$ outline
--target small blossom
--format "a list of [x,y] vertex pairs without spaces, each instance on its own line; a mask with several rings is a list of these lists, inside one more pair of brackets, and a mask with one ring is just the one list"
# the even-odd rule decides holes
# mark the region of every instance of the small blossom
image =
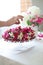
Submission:
[[15,41],[30,41],[28,40],[33,39],[34,36],[35,38],[34,30],[33,30],[29,27],[21,28],[20,26],[16,28],[9,29],[9,32],[8,30],[4,32],[5,33],[1,36],[6,40]]
[[22,31],[19,36],[18,34],[18,39],[22,40],[23,36],[23,35]]
[[14,37],[14,36],[13,32],[11,32],[9,33],[10,37]]

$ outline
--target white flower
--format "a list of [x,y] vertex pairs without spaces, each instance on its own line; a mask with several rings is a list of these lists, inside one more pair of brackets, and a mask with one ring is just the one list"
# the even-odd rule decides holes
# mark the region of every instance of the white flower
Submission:
[[34,15],[40,16],[40,8],[36,6],[32,6],[28,8],[27,13],[31,12],[32,16],[36,16]]
[[12,37],[14,37],[13,33],[11,32],[8,34]]
[[23,35],[22,31],[18,37],[19,40],[22,40],[23,36]]

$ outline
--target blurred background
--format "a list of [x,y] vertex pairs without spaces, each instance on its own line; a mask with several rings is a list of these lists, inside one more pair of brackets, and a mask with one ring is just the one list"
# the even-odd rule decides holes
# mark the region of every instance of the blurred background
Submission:
[[0,20],[6,20],[13,16],[18,15],[20,12],[20,0],[0,0]]
[[13,16],[15,16],[21,13],[22,12],[26,11],[27,9],[28,8],[33,5],[40,7],[41,11],[41,14],[43,14],[43,0],[0,0],[0,20],[6,20],[12,17]]

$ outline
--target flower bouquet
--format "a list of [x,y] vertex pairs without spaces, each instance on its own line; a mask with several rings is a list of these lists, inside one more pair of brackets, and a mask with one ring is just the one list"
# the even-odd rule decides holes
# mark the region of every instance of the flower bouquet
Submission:
[[38,26],[38,28],[40,24],[41,25],[43,21],[43,18],[40,17],[36,15],[35,17],[30,19],[31,20],[27,20],[27,24],[30,25],[32,25],[34,28],[34,26]]
[[40,24],[41,25],[43,21],[43,17],[40,16],[40,8],[36,6],[33,6],[29,8],[25,14],[26,14],[24,17],[24,24],[27,24],[28,27],[29,25],[35,27],[33,26],[38,26],[38,28]]
[[33,30],[29,27],[22,28],[21,26],[14,28],[7,30],[6,30],[2,36],[4,39],[4,40],[8,40],[14,42],[12,41],[19,42],[19,41],[22,42],[31,40],[35,38],[35,31]]

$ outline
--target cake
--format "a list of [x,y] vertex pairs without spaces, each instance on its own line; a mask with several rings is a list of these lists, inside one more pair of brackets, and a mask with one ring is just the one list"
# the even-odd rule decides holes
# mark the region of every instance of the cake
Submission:
[[30,28],[32,27],[26,27],[22,28],[21,26],[7,30],[3,33],[2,38],[5,40],[15,42],[13,41],[18,42],[20,42],[18,41],[22,42],[31,40],[35,38],[35,31]]

